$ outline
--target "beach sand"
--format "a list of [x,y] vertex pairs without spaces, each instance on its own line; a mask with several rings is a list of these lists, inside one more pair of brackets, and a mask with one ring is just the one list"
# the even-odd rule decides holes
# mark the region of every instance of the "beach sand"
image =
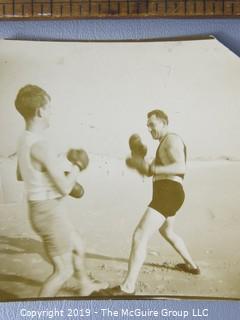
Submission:
[[[164,297],[169,296],[178,297],[240,298],[240,252],[238,246],[240,239],[239,227],[240,223],[240,161],[193,161],[188,164],[187,174],[184,182],[186,195],[186,200],[176,217],[176,232],[183,237],[191,254],[201,270],[201,275],[192,275],[176,270],[175,265],[182,262],[180,256],[156,233],[149,242],[147,258],[137,281],[136,294],[142,296],[146,295]],[[151,179],[142,177],[126,168],[123,160],[103,158],[99,156],[92,160],[88,170],[82,174],[81,182],[86,190],[83,200],[67,199],[69,210],[68,215],[84,240],[86,248],[86,264],[90,275],[99,280],[108,281],[112,287],[121,283],[127,270],[127,264],[131,243],[131,237],[135,227],[148,204],[151,197]],[[41,241],[31,228],[27,216],[27,207],[23,197],[23,185],[15,180],[15,160],[1,160],[0,226],[0,300],[19,299],[36,297],[43,282],[51,274],[52,268],[45,254]],[[73,278],[66,283],[57,296],[79,297],[77,280]]]

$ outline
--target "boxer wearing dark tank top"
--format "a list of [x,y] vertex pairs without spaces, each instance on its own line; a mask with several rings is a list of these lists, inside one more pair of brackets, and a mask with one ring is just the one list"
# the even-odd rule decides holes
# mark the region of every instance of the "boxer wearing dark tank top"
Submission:
[[177,265],[179,270],[195,274],[199,274],[200,270],[193,260],[182,238],[174,232],[174,224],[176,213],[182,205],[184,201],[184,192],[182,184],[186,168],[186,148],[182,140],[179,136],[168,131],[168,116],[161,110],[156,109],[148,113],[147,126],[153,139],[159,141],[159,146],[157,150],[155,158],[150,165],[145,159],[135,157],[133,160],[134,168],[141,174],[148,176],[152,176],[153,182],[153,196],[151,201],[136,228],[133,235],[131,251],[129,259],[127,275],[121,285],[113,288],[107,293],[117,296],[127,295],[135,293],[135,287],[139,272],[146,256],[148,242],[153,233],[158,230],[160,233],[171,245],[182,258],[185,262]]
[[[153,175],[153,191],[152,200],[149,205],[149,206],[165,216],[165,217],[174,216],[181,207],[184,201],[185,197],[184,188],[183,190],[182,181],[184,178],[184,173],[177,174],[157,174]],[[152,167],[162,166],[172,164],[173,160],[168,151],[172,144],[178,145],[179,153],[183,153],[181,156],[182,159],[184,154],[184,161],[186,164],[186,155],[187,151],[184,143],[178,135],[174,133],[167,133],[161,138],[160,143],[157,149],[156,154]]]

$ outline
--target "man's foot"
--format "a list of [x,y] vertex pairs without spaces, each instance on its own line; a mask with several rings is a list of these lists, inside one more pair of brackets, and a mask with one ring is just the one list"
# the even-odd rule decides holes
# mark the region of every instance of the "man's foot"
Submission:
[[101,282],[96,280],[92,280],[84,284],[80,290],[79,294],[82,296],[89,296],[102,290],[106,290],[109,286],[110,285],[106,282]]
[[200,269],[197,265],[197,268],[193,268],[188,264],[184,263],[180,263],[176,265],[176,268],[177,270],[189,273],[196,275],[199,275],[200,273]]
[[97,292],[95,292],[91,295],[98,297],[112,297],[110,296],[117,297],[121,297],[134,296],[135,294],[135,290],[133,293],[129,293],[122,290],[120,286],[115,286],[115,287],[104,289],[106,290],[101,290]]

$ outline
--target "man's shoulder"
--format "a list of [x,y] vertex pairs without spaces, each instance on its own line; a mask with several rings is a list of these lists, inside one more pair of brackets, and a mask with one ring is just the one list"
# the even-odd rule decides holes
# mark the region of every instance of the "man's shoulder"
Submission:
[[48,141],[43,139],[42,139],[40,140],[39,140],[33,143],[32,148],[46,149],[50,148],[50,145]]
[[44,139],[40,140],[39,140],[34,143],[33,144],[31,147],[31,155],[36,158],[42,158],[43,156],[48,154],[51,150],[51,148],[47,140],[42,140]]
[[176,146],[182,147],[184,144],[184,142],[182,138],[178,134],[170,132],[171,133],[168,133],[165,139],[165,146],[167,147],[174,146],[178,147]]

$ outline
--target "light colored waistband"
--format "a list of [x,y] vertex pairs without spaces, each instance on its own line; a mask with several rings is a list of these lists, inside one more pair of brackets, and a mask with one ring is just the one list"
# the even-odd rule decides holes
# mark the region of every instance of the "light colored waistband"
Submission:
[[47,192],[36,193],[32,193],[28,194],[28,200],[31,201],[40,201],[51,200],[63,197],[61,194],[55,192],[51,192],[45,191]]
[[153,182],[161,180],[169,180],[177,182],[181,184],[183,184],[183,179],[181,177],[177,176],[159,176],[155,175],[157,176],[153,176]]

